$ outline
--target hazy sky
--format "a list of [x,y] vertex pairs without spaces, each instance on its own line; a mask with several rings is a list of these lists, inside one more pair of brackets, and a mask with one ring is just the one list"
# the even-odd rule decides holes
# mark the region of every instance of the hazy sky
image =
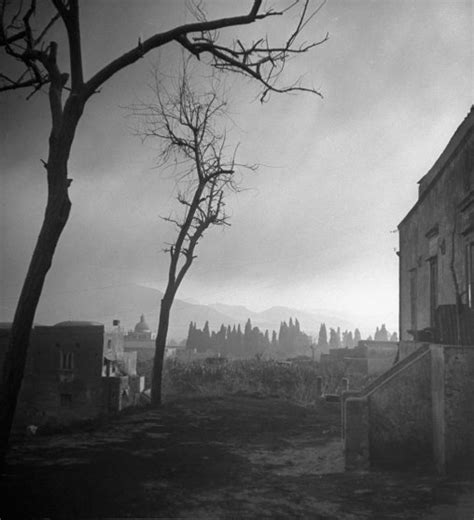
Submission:
[[[244,191],[228,199],[232,227],[210,231],[199,244],[198,256],[177,297],[244,305],[257,310],[275,305],[331,310],[370,331],[383,320],[392,331],[398,327],[398,236],[395,229],[417,198],[417,182],[431,167],[472,104],[473,80],[473,2],[452,0],[408,1],[329,0],[305,32],[305,41],[318,40],[329,32],[329,42],[292,61],[287,77],[302,76],[323,93],[324,99],[309,95],[275,96],[262,106],[256,99],[258,88],[246,79],[227,77],[235,139],[240,141],[240,161],[261,164],[257,173],[243,176]],[[160,218],[176,207],[173,177],[153,167],[158,143],[143,143],[131,134],[133,124],[123,107],[151,95],[147,87],[153,63],[170,72],[181,56],[179,47],[173,44],[115,77],[89,102],[79,127],[70,162],[72,215],[60,242],[46,288],[48,294],[74,290],[78,283],[94,291],[111,284],[139,283],[164,288],[168,258],[160,251],[173,232]],[[1,172],[2,300],[1,319],[11,319],[17,296],[42,219],[45,201],[45,172],[39,160],[46,158],[49,118],[46,95],[40,94],[25,102],[25,92],[1,96]],[[87,77],[112,58],[136,44],[137,39],[192,19],[183,1],[84,1],[82,19],[85,71]],[[246,38],[268,32],[273,39],[289,32],[294,19],[290,17],[225,34]],[[210,1],[206,2],[209,17],[228,15],[250,6],[251,2]]]

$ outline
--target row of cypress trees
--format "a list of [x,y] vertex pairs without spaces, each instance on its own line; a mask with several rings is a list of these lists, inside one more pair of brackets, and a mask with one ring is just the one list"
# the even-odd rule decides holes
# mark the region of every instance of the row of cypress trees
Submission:
[[283,354],[287,355],[308,354],[312,339],[302,331],[298,320],[290,318],[288,323],[281,322],[278,334],[274,329],[270,334],[268,329],[263,332],[256,326],[252,326],[251,319],[247,320],[243,332],[240,325],[222,325],[218,331],[211,331],[207,320],[202,330],[198,328],[195,322],[190,322],[186,344],[187,348],[194,349],[198,352],[204,352],[208,351],[231,357],[243,358],[266,354]]
[[[312,343],[311,337],[302,331],[298,319],[290,318],[288,323],[281,322],[278,334],[274,329],[270,334],[268,329],[263,332],[256,326],[252,326],[250,318],[246,322],[243,332],[240,324],[236,325],[222,325],[218,331],[211,331],[207,320],[202,330],[198,328],[195,322],[190,322],[186,344],[187,348],[194,349],[198,352],[210,352],[225,356],[243,358],[266,354],[275,355],[279,354],[284,356],[309,355],[316,349],[323,353],[334,348],[354,348],[362,338],[358,327],[353,331],[330,328],[328,334],[326,325],[322,323],[319,330],[317,343]],[[397,341],[396,333],[390,334],[383,323],[382,328],[377,327],[374,337],[375,341]],[[370,335],[368,340],[373,340]]]

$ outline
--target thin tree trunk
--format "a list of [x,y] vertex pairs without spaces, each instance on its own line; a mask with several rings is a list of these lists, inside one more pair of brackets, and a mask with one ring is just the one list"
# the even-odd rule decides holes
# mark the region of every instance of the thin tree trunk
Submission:
[[46,276],[51,266],[53,256],[59,239],[69,216],[71,205],[68,194],[67,173],[51,171],[48,175],[55,178],[63,178],[64,182],[49,183],[49,189],[47,205],[44,219],[19,299],[12,326],[8,349],[4,365],[0,396],[0,467],[3,468],[8,447],[9,438],[23,377],[26,362],[31,330],[35,314]]
[[159,322],[157,335],[155,343],[155,353],[152,377],[151,394],[151,402],[152,406],[159,406],[162,401],[162,381],[164,357],[168,331],[171,308],[174,299],[165,295],[161,302]]

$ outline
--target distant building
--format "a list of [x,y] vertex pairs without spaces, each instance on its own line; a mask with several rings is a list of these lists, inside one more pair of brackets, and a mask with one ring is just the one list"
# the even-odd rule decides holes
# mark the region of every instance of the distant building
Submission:
[[[106,331],[103,324],[94,322],[74,321],[65,321],[52,326],[35,326],[32,331],[24,376],[15,419],[16,426],[31,424],[64,424],[95,417],[103,413],[118,411],[125,407],[136,403],[140,394],[144,389],[144,379],[136,376],[136,354],[125,353],[123,349],[123,337],[119,322],[115,322],[111,330]],[[10,325],[4,325],[0,330],[0,369],[2,369],[8,344]]]
[[126,337],[127,341],[135,340],[136,341],[148,341],[152,340],[152,333],[150,328],[145,319],[144,315],[142,314],[139,321],[135,326],[133,331],[129,331]]
[[[138,323],[135,325],[134,330],[130,330],[124,338],[123,348],[125,352],[136,352],[137,358],[139,363],[149,361],[154,357],[156,345],[155,344],[155,340],[143,314],[142,314]],[[174,357],[185,348],[183,347],[176,346],[166,346],[165,353],[165,358]]]
[[395,361],[398,349],[398,343],[386,341],[377,341],[361,340],[356,347],[350,348],[346,348],[330,349],[328,354],[321,354],[320,363],[323,374],[331,371],[337,368],[345,377],[360,376],[376,376],[381,374],[390,368]]
[[419,197],[416,203],[399,225],[400,241],[400,340],[416,339],[433,341],[446,344],[474,344],[474,136],[473,128],[474,112],[472,107],[470,112],[461,124],[434,165],[419,182]]

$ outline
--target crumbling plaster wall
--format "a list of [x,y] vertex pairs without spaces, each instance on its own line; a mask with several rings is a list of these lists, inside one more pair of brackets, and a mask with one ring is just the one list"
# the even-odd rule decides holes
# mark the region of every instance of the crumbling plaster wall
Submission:
[[[103,326],[55,327],[38,326],[33,329],[17,411],[14,423],[18,426],[26,424],[67,423],[97,416],[101,410],[102,393],[101,374],[103,343]],[[60,352],[70,352],[73,356],[73,370],[66,371],[60,369]],[[62,401],[61,395],[70,397],[70,402]]]
[[445,402],[444,406],[445,420],[445,439],[446,461],[448,471],[464,468],[474,469],[474,347],[453,346],[444,349]]
[[432,416],[430,362],[430,357],[425,355],[388,380],[368,396],[368,404],[370,459],[373,463],[394,465],[418,462],[428,460],[432,453]]

